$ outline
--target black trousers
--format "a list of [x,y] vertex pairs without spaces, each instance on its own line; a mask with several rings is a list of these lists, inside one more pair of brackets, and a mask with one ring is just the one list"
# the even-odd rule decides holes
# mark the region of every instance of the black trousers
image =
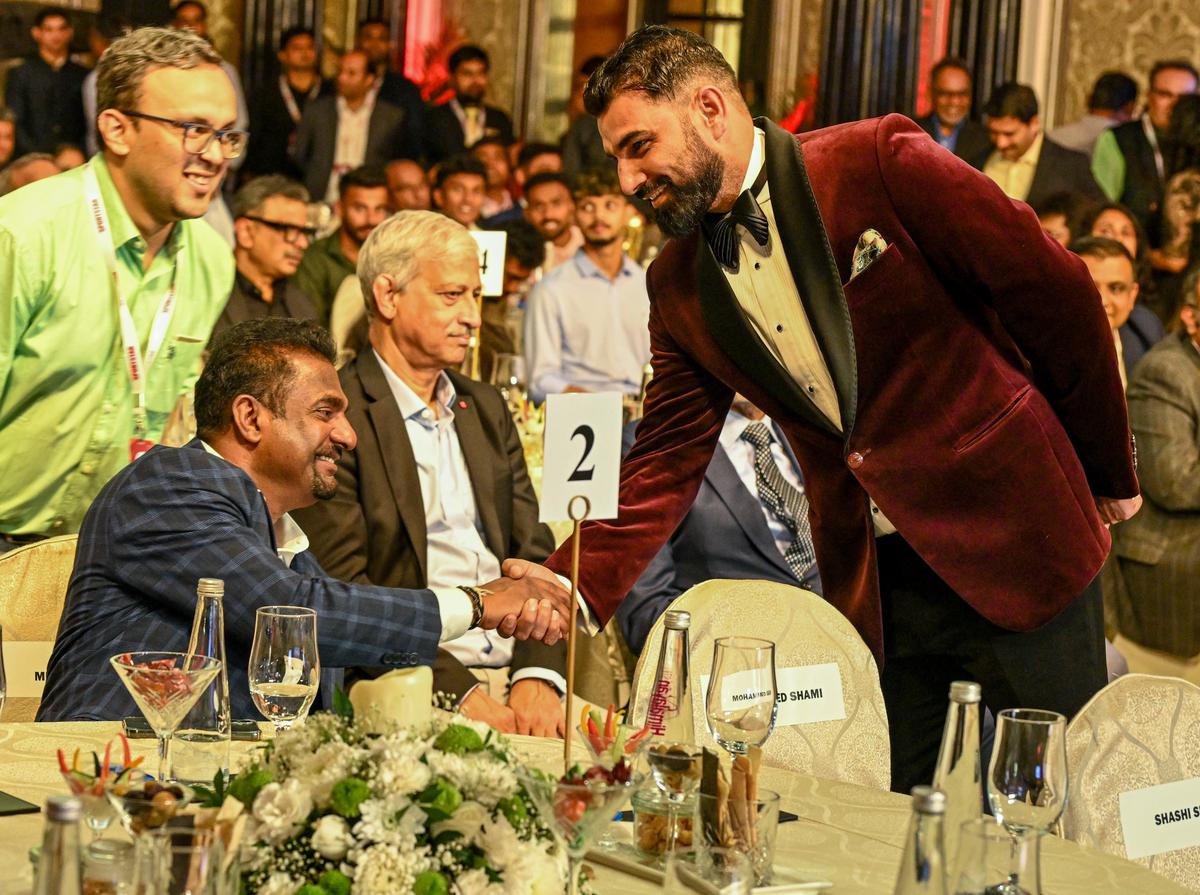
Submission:
[[892,790],[906,794],[914,785],[931,783],[948,705],[948,688],[954,679],[980,682],[983,701],[994,715],[1005,708],[1039,708],[1063,713],[1069,720],[1106,682],[1102,602],[1098,578],[1056,618],[1034,632],[1010,632],[988,621],[961,598],[896,533],[877,540],[886,660],[880,676],[890,727]]

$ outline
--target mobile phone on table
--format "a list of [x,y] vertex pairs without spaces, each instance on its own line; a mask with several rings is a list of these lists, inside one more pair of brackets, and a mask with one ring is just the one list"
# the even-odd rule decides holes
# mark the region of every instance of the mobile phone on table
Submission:
[[[250,719],[236,719],[231,722],[231,735],[233,740],[244,741],[259,741],[261,737],[261,731],[257,722]],[[128,716],[123,719],[123,727],[126,737],[133,739],[153,738],[155,734],[146,720],[140,716]]]
[[0,816],[8,816],[24,814],[38,813],[40,810],[38,806],[34,804],[5,792],[0,791]]

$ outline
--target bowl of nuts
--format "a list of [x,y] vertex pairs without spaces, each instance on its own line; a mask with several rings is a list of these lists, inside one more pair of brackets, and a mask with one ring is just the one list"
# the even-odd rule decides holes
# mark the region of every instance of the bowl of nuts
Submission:
[[134,773],[125,783],[116,785],[106,792],[124,830],[132,836],[136,836],[147,830],[163,827],[192,801],[194,794],[190,788],[178,783],[163,784],[147,775]]

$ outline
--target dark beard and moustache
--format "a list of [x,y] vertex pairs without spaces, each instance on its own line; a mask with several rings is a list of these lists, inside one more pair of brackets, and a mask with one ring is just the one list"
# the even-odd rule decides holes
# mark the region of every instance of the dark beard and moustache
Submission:
[[684,164],[688,179],[678,182],[667,177],[645,184],[636,191],[638,198],[645,200],[663,184],[669,195],[663,205],[652,207],[655,222],[668,237],[682,237],[698,227],[718,196],[724,177],[724,163],[719,155],[705,146],[693,128],[685,128],[686,138]]
[[[327,480],[323,478],[317,470],[315,465],[316,461],[314,458],[314,465],[311,469],[311,489],[314,496],[319,500],[330,500],[337,494],[337,486],[336,479]],[[334,455],[340,460],[341,452],[340,450],[329,452]]]

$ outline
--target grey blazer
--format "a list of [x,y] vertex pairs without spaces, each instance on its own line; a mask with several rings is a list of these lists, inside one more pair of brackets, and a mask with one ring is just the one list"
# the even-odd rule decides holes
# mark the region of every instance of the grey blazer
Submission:
[[[338,123],[336,96],[322,96],[306,104],[297,132],[296,140],[291,152],[293,159],[304,173],[303,181],[314,201],[322,199],[326,193],[335,158]],[[364,164],[381,166],[392,160],[403,156],[405,140],[405,116],[403,110],[384,101],[377,100],[370,118]]]

